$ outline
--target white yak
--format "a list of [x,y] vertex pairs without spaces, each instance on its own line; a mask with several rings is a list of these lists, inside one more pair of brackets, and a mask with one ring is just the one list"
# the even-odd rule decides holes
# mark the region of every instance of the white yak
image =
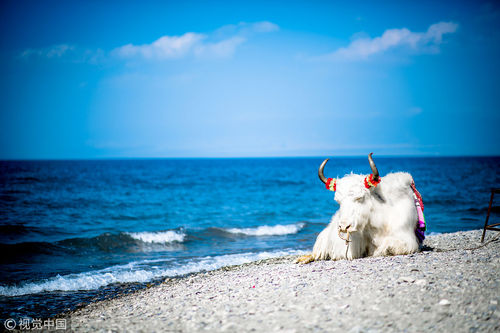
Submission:
[[372,153],[367,156],[373,173],[369,176],[353,174],[347,175],[339,179],[326,178],[323,174],[323,169],[328,159],[321,164],[318,174],[323,183],[331,190],[335,192],[335,199],[341,207],[333,216],[330,223],[318,236],[311,254],[300,257],[297,262],[306,263],[316,260],[326,260],[353,259],[368,256],[380,256],[410,254],[419,250],[419,240],[416,235],[417,221],[421,220],[422,234],[425,227],[423,216],[416,211],[420,205],[413,189],[414,185],[412,176],[408,173],[402,172],[391,173],[379,178],[378,171],[372,159]]

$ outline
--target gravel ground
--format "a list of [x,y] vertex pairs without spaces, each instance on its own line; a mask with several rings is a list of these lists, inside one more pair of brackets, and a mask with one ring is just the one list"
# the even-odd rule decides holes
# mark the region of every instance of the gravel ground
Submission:
[[[230,267],[177,279],[168,279],[163,283],[141,291],[113,299],[92,304],[68,314],[74,331],[188,332],[250,332],[330,332],[334,331],[363,332],[485,332],[500,331],[500,239],[496,239],[485,246],[474,250],[466,249],[479,246],[481,230],[431,236],[426,239],[422,252],[413,255],[365,258],[349,261],[320,261],[305,265],[294,264],[296,256],[283,257]],[[485,241],[493,239],[499,233],[489,231]]]

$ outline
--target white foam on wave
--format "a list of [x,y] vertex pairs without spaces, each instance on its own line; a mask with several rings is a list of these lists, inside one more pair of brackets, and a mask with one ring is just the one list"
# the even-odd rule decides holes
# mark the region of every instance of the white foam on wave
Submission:
[[295,250],[283,250],[279,251],[254,253],[233,254],[218,256],[210,256],[199,258],[184,265],[179,265],[167,268],[151,267],[148,269],[144,269],[144,262],[133,262],[126,265],[113,266],[102,270],[86,272],[77,274],[59,275],[42,281],[26,283],[12,286],[0,286],[0,295],[5,296],[16,296],[54,291],[63,291],[94,290],[107,285],[115,283],[148,282],[154,279],[165,277],[181,276],[186,274],[217,269],[226,266],[243,264],[258,260],[287,255],[294,255],[303,254],[303,251]]
[[282,225],[278,225],[270,226],[266,225],[253,228],[233,228],[223,229],[227,232],[237,234],[244,234],[250,236],[267,236],[282,235],[295,234],[299,232],[305,225],[305,223],[294,223],[296,224]]
[[182,232],[175,231],[169,230],[171,231],[147,232],[131,232],[126,234],[137,240],[147,243],[163,243],[182,242],[186,239],[186,234]]

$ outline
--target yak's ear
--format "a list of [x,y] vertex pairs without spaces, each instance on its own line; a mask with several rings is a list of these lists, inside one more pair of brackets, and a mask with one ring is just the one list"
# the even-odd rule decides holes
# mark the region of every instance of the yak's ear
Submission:
[[341,201],[339,197],[338,197],[336,193],[334,197],[335,202],[340,205]]

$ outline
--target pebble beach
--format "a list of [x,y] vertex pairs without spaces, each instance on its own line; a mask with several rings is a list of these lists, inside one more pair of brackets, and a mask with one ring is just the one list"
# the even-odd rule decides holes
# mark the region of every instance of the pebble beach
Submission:
[[298,256],[281,257],[195,274],[180,278],[168,278],[163,283],[126,295],[90,304],[83,308],[60,315],[68,318],[72,329],[77,332],[125,332],[319,332],[345,331],[352,332],[491,332],[500,330],[500,240],[495,232],[487,232],[484,247],[480,242],[482,230],[427,236],[421,252],[407,256],[372,257],[346,261],[319,261],[304,265],[294,263]]

